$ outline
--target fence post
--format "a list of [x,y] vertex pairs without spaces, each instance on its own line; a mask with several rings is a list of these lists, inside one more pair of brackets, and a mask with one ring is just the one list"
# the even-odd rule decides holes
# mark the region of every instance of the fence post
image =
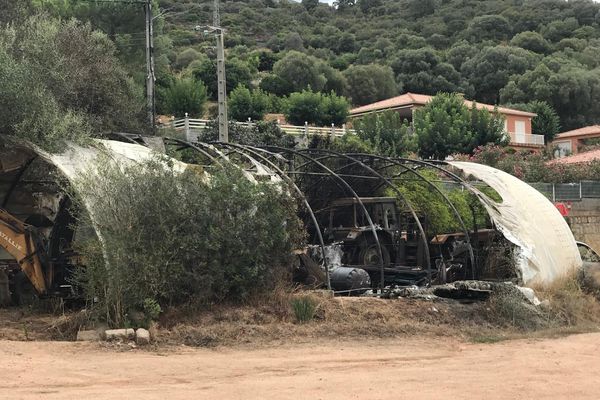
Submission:
[[344,124],[346,123],[342,124],[342,135],[345,135],[346,133],[346,124]]
[[581,201],[583,199],[582,190],[582,181],[580,181],[579,184],[579,200]]
[[309,133],[308,128],[308,123],[309,122],[305,121],[304,130],[305,132],[305,136],[309,137],[308,136]]
[[552,196],[553,202],[556,202],[556,194],[555,185],[553,182],[552,187]]
[[189,115],[186,111],[185,116],[184,127],[186,141],[190,139],[190,130],[189,119]]
[[335,136],[335,127],[333,122],[331,125],[331,136]]

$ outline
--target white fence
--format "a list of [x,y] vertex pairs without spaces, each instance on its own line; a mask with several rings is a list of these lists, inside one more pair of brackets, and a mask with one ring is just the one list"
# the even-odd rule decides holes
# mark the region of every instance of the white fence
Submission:
[[[299,126],[283,124],[278,124],[281,130],[290,135],[295,136],[331,136],[340,137],[348,133],[353,134],[357,133],[352,129],[347,129],[344,125],[340,128],[334,126],[328,127],[317,127],[309,126],[306,122],[304,126]],[[195,119],[187,117],[182,119],[174,120],[158,127],[163,129],[170,128],[182,133],[189,141],[195,141],[202,132],[209,124],[211,120]],[[241,126],[251,127],[256,124],[252,122],[234,122]]]
[[513,144],[532,145],[541,146],[545,146],[544,136],[542,135],[528,134],[524,134],[510,133],[510,143]]

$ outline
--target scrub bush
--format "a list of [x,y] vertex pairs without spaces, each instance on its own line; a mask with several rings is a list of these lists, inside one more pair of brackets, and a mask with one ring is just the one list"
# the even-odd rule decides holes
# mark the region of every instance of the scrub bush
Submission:
[[87,239],[79,237],[75,241],[86,267],[80,269],[75,279],[98,318],[112,325],[126,324],[130,313],[147,313],[149,304],[156,304],[152,310],[190,302],[205,304],[227,301],[244,301],[250,296],[268,292],[288,275],[292,251],[303,240],[301,224],[297,218],[295,202],[280,185],[269,183],[258,183],[250,180],[238,169],[223,169],[208,175],[197,169],[189,168],[181,173],[171,161],[153,160],[137,165],[119,167],[106,160],[99,160],[95,170],[82,175],[75,183],[81,210],[85,201],[91,212],[81,216],[79,226],[95,226],[98,236],[89,234]]

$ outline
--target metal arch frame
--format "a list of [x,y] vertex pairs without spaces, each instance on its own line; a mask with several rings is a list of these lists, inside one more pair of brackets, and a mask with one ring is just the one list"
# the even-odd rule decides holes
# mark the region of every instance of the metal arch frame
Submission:
[[[121,132],[114,132],[110,131],[108,132],[103,132],[98,135],[103,136],[108,136],[113,135],[120,138],[129,143],[141,145],[141,144],[134,140],[131,136],[139,137],[143,137],[142,135],[136,134],[132,134]],[[147,147],[145,144],[143,146]]]
[[[167,144],[167,141],[171,141],[182,146],[186,146],[183,148],[190,148],[200,153],[209,158],[212,162],[217,164],[219,167],[223,167],[223,164],[215,157],[205,150],[192,143],[175,138],[165,137],[163,139],[163,143]],[[221,154],[219,155],[223,158],[226,158]],[[203,145],[200,142],[199,144]]]
[[315,160],[308,155],[297,150],[284,148],[275,146],[265,146],[269,149],[274,149],[280,152],[287,152],[298,156],[311,162],[331,174],[331,176],[337,180],[347,190],[358,203],[367,219],[369,223],[371,231],[374,236],[376,243],[379,258],[381,262],[380,267],[381,275],[380,284],[382,292],[384,288],[384,273],[383,254],[377,231],[369,213],[361,199],[351,186],[342,178],[332,170],[320,162]]
[[[427,236],[415,210],[405,197],[395,186],[391,181],[374,169],[363,162],[353,157],[354,156],[338,153],[330,150],[318,149],[311,149],[306,152],[315,152],[329,154],[333,156],[341,157],[353,161],[358,162],[360,166],[369,171],[386,183],[408,207],[410,212],[416,223],[423,242],[427,257],[426,256],[427,273],[429,284],[431,284],[432,280],[431,257]],[[382,286],[383,284],[383,272],[382,274]]]
[[351,153],[350,156],[360,156],[392,162],[392,164],[384,167],[385,168],[389,168],[390,166],[395,165],[405,169],[405,173],[412,173],[442,196],[445,201],[449,205],[465,234],[469,250],[469,255],[472,267],[471,271],[473,280],[474,278],[475,259],[470,234],[460,214],[452,202],[445,193],[444,193],[435,185],[414,169],[410,168],[402,163],[386,157],[376,155],[360,153]]
[[328,290],[331,290],[331,284],[329,267],[325,252],[325,246],[321,229],[313,210],[302,191],[290,177],[274,163],[264,156],[259,153],[256,148],[251,146],[234,144],[232,143],[219,143],[220,146],[231,147],[240,152],[243,150],[247,151],[270,165],[280,176],[284,180],[293,187],[296,192],[301,198],[304,206],[309,212],[311,219],[317,230],[317,235],[323,256],[323,260],[326,274],[327,286]]

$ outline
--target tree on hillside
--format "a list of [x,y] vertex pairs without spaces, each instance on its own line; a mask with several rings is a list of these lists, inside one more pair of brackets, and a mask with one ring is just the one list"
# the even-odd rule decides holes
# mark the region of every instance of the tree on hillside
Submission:
[[203,111],[207,96],[206,88],[203,83],[192,78],[177,78],[165,92],[165,104],[163,105],[164,111],[177,117],[184,117],[187,112],[190,117],[198,118],[203,116]]
[[352,7],[356,4],[356,0],[335,0],[333,3],[334,7],[335,7],[340,11],[344,11]]
[[391,63],[392,68],[396,74],[396,79],[402,91],[429,94],[434,94],[440,91],[453,92],[471,92],[462,78],[459,72],[450,64],[442,62],[434,49],[428,48],[413,50],[409,49],[399,51],[396,58]]
[[1,74],[0,109],[3,133],[24,136],[39,144],[60,144],[60,137],[72,138],[79,132],[89,133],[92,126],[95,131],[116,129],[123,130],[139,130],[144,116],[141,91],[123,69],[115,55],[115,47],[105,35],[92,29],[89,24],[83,24],[74,20],[60,21],[45,17],[31,17],[18,25],[0,28]]
[[561,59],[551,57],[546,59],[544,63],[520,76],[514,76],[501,92],[501,98],[503,103],[526,103],[536,100],[545,101],[554,108],[559,116],[562,128],[567,130],[592,124],[600,123],[600,69],[587,70],[580,64]]
[[301,2],[304,7],[309,11],[311,11],[315,9],[319,4],[319,0],[302,0]]
[[503,132],[504,128],[503,118],[486,110],[479,110],[475,107],[469,109],[464,103],[464,99],[456,94],[439,93],[427,105],[415,111],[413,124],[416,135],[418,139],[419,155],[425,158],[445,159],[449,155],[457,153],[470,154],[478,146],[489,143],[506,144],[507,140]]
[[363,13],[367,13],[371,12],[374,8],[379,7],[383,5],[383,1],[381,0],[358,0],[358,3],[357,3],[359,7]]
[[[233,58],[234,59],[226,59],[225,65],[226,73],[226,85],[228,93],[232,91],[239,85],[250,87],[253,77],[253,72],[248,64],[242,60]],[[216,60],[212,59],[206,59],[199,64],[194,66],[191,72],[196,80],[204,82],[211,99],[216,100],[218,96],[217,69]]]
[[508,83],[511,76],[523,74],[534,67],[538,59],[538,55],[520,48],[505,46],[496,46],[494,47],[485,47],[477,54],[463,64],[461,69],[463,74],[468,80],[475,90],[475,99],[482,102],[492,104],[497,104],[500,98],[499,93],[502,88]]
[[393,72],[390,67],[374,64],[368,65],[359,65],[348,68],[343,74],[348,83],[346,94],[352,101],[353,105],[362,105],[367,104],[395,96],[398,92],[397,86],[393,76]]
[[482,15],[474,18],[465,33],[465,35],[471,42],[479,42],[487,40],[499,41],[503,41],[510,37],[511,29],[508,20],[504,17],[500,15]]
[[541,35],[537,32],[525,31],[517,34],[511,39],[510,43],[512,46],[519,47],[537,53],[543,54],[547,53],[550,49],[550,45],[548,41]]
[[324,75],[320,70],[319,60],[315,58],[296,51],[290,51],[285,57],[275,63],[273,70],[274,75],[278,77],[281,82],[286,84],[285,90],[289,93],[303,90],[310,87],[312,90],[319,91],[323,89],[327,81]]
[[303,125],[306,123],[322,126],[329,126],[332,124],[340,126],[346,122],[349,110],[349,102],[343,97],[338,96],[333,92],[328,95],[316,92],[305,90],[306,91],[292,93],[289,97],[287,103],[287,108],[285,114],[286,120],[295,125]]
[[238,86],[230,95],[228,101],[229,115],[231,119],[238,121],[247,121],[249,117],[252,121],[258,121],[262,120],[269,107],[269,99],[268,95],[259,89],[252,91],[243,86]]

